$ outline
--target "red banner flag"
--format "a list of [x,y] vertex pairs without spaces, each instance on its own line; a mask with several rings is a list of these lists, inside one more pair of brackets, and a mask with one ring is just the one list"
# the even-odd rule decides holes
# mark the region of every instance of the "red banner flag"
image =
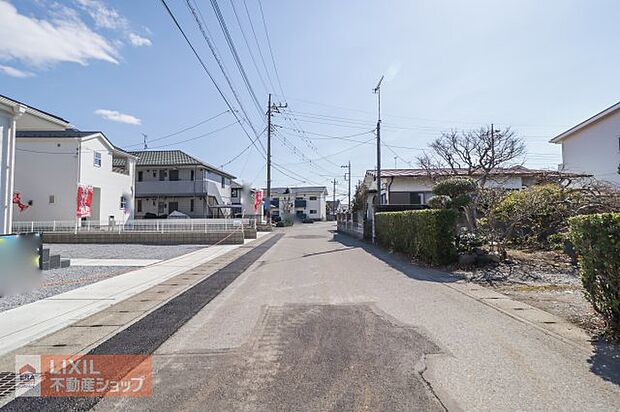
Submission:
[[79,185],[77,192],[77,210],[76,210],[78,218],[91,216],[91,209],[93,193],[93,186]]

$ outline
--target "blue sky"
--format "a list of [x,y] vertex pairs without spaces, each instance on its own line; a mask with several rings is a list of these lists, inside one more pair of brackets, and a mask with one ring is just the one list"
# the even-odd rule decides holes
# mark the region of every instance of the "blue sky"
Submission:
[[[272,63],[258,0],[245,0],[257,36],[255,41],[243,0],[232,0],[251,48],[249,52],[229,0],[218,0],[218,4],[262,111],[266,108],[267,92],[275,93],[274,101],[288,102],[289,108],[273,117],[279,134],[274,140],[274,160],[289,176],[274,170],[273,185],[326,184],[335,176],[340,182],[339,193],[346,190],[340,165],[352,160],[354,181],[375,165],[374,145],[356,143],[369,140],[376,117],[376,97],[371,91],[382,74],[387,77],[383,85],[384,141],[396,147],[398,167],[414,165],[417,154],[444,129],[478,127],[492,122],[499,128],[510,126],[527,140],[526,166],[554,168],[561,160],[559,147],[546,142],[556,134],[620,100],[620,48],[616,47],[620,32],[620,4],[613,0],[494,0],[278,1],[266,0],[262,2],[278,76]],[[228,110],[160,2],[155,0],[0,0],[0,93],[64,117],[82,130],[102,130],[118,147],[140,148],[144,132],[161,149],[182,149],[214,165],[221,166],[243,150],[250,142],[229,112],[189,130],[161,140],[154,140],[186,128]],[[264,120],[249,94],[226,43],[210,1],[194,0],[236,91],[257,131],[264,130]],[[166,0],[229,100],[239,109],[184,0]],[[253,147],[224,168],[258,187],[265,184],[264,159]],[[383,148],[383,167],[394,167],[394,152]],[[347,140],[325,138],[349,136]]]

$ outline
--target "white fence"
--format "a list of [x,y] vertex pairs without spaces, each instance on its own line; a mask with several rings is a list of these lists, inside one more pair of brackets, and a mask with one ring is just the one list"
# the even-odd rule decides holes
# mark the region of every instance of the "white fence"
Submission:
[[49,221],[13,222],[13,233],[40,232],[71,232],[75,233],[80,232],[103,231],[120,233],[125,232],[156,232],[160,233],[181,232],[222,232],[240,230],[243,228],[256,228],[256,219],[252,218],[242,218],[232,219],[151,219],[129,220],[124,223],[119,223],[101,224],[97,222],[85,221],[81,222],[71,221]]

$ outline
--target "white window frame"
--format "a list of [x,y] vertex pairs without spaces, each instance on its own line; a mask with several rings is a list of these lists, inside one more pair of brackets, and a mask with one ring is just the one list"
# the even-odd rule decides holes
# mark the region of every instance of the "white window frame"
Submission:
[[101,152],[97,151],[94,151],[93,154],[93,166],[96,167],[101,168],[102,164],[102,156]]

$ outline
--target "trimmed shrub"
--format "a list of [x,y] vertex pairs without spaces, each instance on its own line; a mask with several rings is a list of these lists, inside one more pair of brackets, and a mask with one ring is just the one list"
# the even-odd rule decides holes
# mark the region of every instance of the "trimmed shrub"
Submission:
[[602,315],[605,321],[609,335],[616,339],[620,338],[620,213],[605,213],[599,214],[577,216],[570,219],[570,237],[577,253],[581,277],[586,296],[592,305],[595,311]]
[[476,181],[467,177],[450,177],[436,183],[433,188],[433,194],[437,196],[447,196],[450,201],[447,206],[448,208],[459,209],[466,206],[472,202],[473,197],[478,189],[478,185]]
[[396,212],[381,212],[375,214],[375,230],[376,238],[379,244],[394,251],[403,253],[420,260],[435,265],[449,264],[456,259],[456,230],[457,212],[453,210],[438,210],[430,209]]

